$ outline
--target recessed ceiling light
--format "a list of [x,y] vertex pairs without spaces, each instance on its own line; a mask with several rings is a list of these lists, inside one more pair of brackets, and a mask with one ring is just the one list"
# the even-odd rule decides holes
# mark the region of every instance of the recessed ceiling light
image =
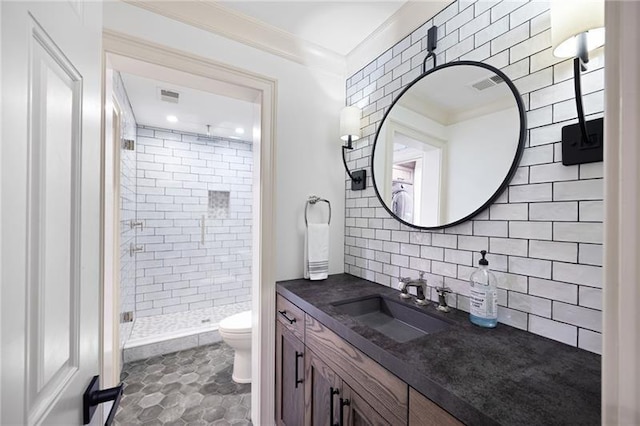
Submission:
[[166,118],[168,122],[169,122],[173,123],[178,122],[178,118],[176,116],[172,115],[168,115]]
[[244,132],[245,132],[243,128],[239,127],[235,129],[235,132],[238,134],[244,134]]

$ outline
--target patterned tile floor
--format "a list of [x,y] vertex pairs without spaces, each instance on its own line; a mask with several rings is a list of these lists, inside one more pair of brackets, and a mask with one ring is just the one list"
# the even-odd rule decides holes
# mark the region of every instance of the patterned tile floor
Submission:
[[237,384],[231,379],[233,358],[233,350],[224,342],[214,344],[125,364],[123,371],[124,392],[114,424],[123,426],[136,425],[208,425],[223,426],[250,425],[250,384]]

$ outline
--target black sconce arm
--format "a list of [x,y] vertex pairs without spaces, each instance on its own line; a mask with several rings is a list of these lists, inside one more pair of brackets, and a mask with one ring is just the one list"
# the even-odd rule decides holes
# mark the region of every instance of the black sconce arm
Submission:
[[353,149],[343,145],[342,150],[342,157],[344,166],[347,173],[351,180],[357,183],[361,182],[361,177],[354,177],[350,171],[347,164],[346,157],[346,151],[349,149]]
[[574,60],[574,82],[576,105],[578,120],[582,138],[585,143],[588,143],[589,140],[584,111],[581,88],[581,72],[585,67],[583,59],[580,57],[576,57]]
[[344,166],[347,173],[351,180],[351,190],[362,190],[366,189],[366,170],[359,170],[352,173],[349,169],[347,164],[346,157],[346,151],[353,149],[351,136],[349,136],[346,146],[342,146],[342,157]]

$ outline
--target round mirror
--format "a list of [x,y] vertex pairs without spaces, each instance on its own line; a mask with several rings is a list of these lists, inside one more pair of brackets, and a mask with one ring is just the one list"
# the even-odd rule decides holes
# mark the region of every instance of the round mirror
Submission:
[[386,209],[401,222],[416,228],[434,229],[455,225],[471,218],[492,203],[506,187],[517,168],[524,145],[526,127],[524,106],[516,88],[504,73],[492,66],[477,62],[461,61],[441,65],[423,74],[406,87],[394,101],[384,117],[377,131],[373,150],[372,167],[374,187],[379,198]]

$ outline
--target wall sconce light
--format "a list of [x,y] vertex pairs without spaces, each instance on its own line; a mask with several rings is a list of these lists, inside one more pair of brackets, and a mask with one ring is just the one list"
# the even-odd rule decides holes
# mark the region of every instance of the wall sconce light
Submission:
[[351,150],[353,147],[352,142],[360,138],[360,123],[361,113],[360,109],[354,106],[347,106],[342,109],[340,116],[340,130],[341,140],[347,142],[347,144],[342,146],[342,155],[344,166],[352,182],[351,187],[352,190],[364,190],[366,187],[366,169],[356,171],[352,173],[348,168],[346,158],[346,150]]
[[563,58],[568,57],[574,57],[574,84],[577,112],[579,123],[563,127],[562,132],[562,161],[564,165],[570,165],[601,161],[603,160],[603,118],[585,121],[581,89],[581,72],[586,71],[590,51],[604,45],[605,38],[604,19],[604,0],[552,0],[551,5],[551,38],[554,56]]

